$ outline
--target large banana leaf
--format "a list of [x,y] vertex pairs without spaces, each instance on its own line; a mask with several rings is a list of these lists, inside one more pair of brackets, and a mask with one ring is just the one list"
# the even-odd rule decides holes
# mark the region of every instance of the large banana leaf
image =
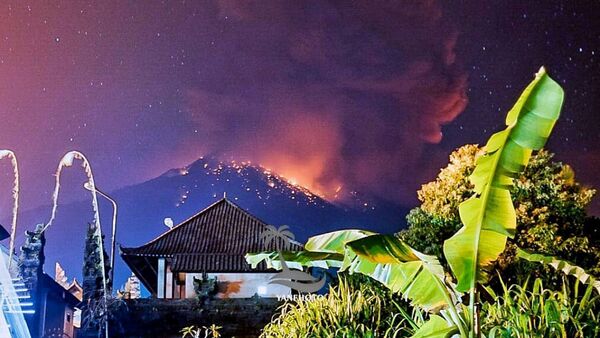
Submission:
[[454,301],[452,297],[453,292],[444,283],[444,271],[436,257],[423,254],[411,248],[396,237],[391,235],[373,235],[346,243],[346,253],[342,270],[366,275],[380,282],[392,291],[402,294],[404,298],[411,300],[412,304],[419,306],[425,310],[434,312],[453,305]]
[[364,274],[377,280],[393,291],[401,293],[406,299],[428,311],[435,311],[447,307],[453,303],[453,292],[444,283],[444,271],[437,258],[423,254],[411,248],[395,236],[387,235],[381,235],[359,230],[342,230],[321,235],[310,238],[305,247],[307,251],[291,253],[266,252],[246,255],[247,261],[254,266],[264,260],[268,266],[280,269],[281,264],[280,260],[282,256],[288,267],[315,266],[325,267],[330,266],[341,267],[340,271],[345,271]]
[[341,230],[327,233],[311,237],[304,246],[307,251],[315,251],[337,253],[344,254],[346,245],[349,242],[359,239],[374,235],[376,235],[376,233],[364,230],[348,229],[350,230]]
[[444,254],[458,281],[457,290],[464,291],[473,290],[477,282],[485,282],[487,278],[487,271],[505,248],[507,237],[512,237],[516,227],[516,217],[509,190],[512,185],[512,179],[520,173],[528,163],[532,151],[543,147],[559,115],[564,95],[560,86],[550,78],[542,66],[533,81],[524,91],[514,106],[509,112],[506,119],[506,129],[491,136],[485,147],[486,153],[478,159],[476,167],[470,177],[476,195],[459,205],[459,215],[464,226],[452,237],[444,242]]
[[323,268],[340,267],[344,259],[345,245],[347,242],[366,237],[376,233],[362,230],[340,230],[311,237],[304,246],[306,250],[297,252],[284,251],[280,253],[275,251],[271,252],[249,253],[245,256],[247,262],[254,268],[264,260],[268,268],[281,269],[281,256],[285,260],[289,268],[298,269],[302,269],[302,267],[318,267]]
[[326,252],[301,251],[297,252],[285,251],[280,252],[270,252],[250,253],[246,255],[246,261],[251,265],[254,270],[260,262],[265,261],[267,267],[279,270],[282,270],[281,259],[283,258],[289,268],[301,270],[304,267],[317,267],[326,269],[333,268],[337,268],[341,267],[344,257],[342,254]]
[[446,338],[450,336],[458,331],[457,327],[449,324],[445,319],[440,316],[436,315],[431,315],[429,320],[423,324],[415,334],[410,338]]
[[541,254],[531,253],[519,248],[517,251],[517,257],[524,259],[531,262],[537,262],[549,265],[558,271],[560,271],[569,276],[574,276],[579,281],[584,284],[593,286],[600,295],[600,281],[597,280],[582,268],[578,266],[552,256],[548,256]]

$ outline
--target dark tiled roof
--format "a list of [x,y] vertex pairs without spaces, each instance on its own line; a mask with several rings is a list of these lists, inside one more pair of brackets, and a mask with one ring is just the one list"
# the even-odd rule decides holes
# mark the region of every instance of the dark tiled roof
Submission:
[[263,270],[267,269],[264,265],[260,265],[254,270],[247,263],[242,255],[218,254],[176,254],[173,258],[171,268],[173,272],[187,272],[208,271],[231,272],[248,272],[259,270]]
[[[243,271],[264,271],[264,267],[254,270],[245,262],[244,255],[249,252],[272,251],[276,250],[276,241],[263,242],[261,236],[267,228],[267,224],[252,215],[238,206],[226,199],[222,199],[148,243],[136,248],[121,248],[122,256],[127,260],[127,256],[164,257],[172,257],[172,271],[204,271],[208,272]],[[302,245],[292,242],[284,249],[289,250],[302,250]]]

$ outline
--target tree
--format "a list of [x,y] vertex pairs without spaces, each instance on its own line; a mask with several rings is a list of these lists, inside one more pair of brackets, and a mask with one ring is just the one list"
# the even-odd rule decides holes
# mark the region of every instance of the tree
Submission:
[[[420,327],[413,337],[446,337],[452,334],[458,334],[462,337],[480,337],[479,310],[479,287],[488,282],[490,273],[506,246],[507,238],[514,238],[516,227],[516,212],[512,203],[510,191],[516,177],[522,172],[529,162],[532,152],[542,148],[551,132],[560,112],[564,94],[561,87],[545,73],[542,67],[532,82],[524,91],[506,117],[506,128],[490,137],[469,178],[473,186],[473,195],[458,205],[458,209],[462,227],[443,244],[443,253],[457,283],[447,280],[445,272],[436,257],[424,254],[412,248],[396,236],[382,235],[360,230],[343,230],[312,237],[305,245],[305,251],[293,253],[299,263],[309,266],[325,264],[340,267],[340,271],[367,275],[410,300],[413,304],[431,313],[429,320]],[[263,260],[273,267],[274,256],[262,254],[247,254],[247,260],[254,267]],[[461,303],[462,293],[468,293],[468,305]],[[318,260],[306,258],[322,255]]]
[[[530,264],[515,260],[516,247],[565,259],[585,268],[595,275],[600,275],[600,246],[597,240],[598,223],[597,219],[587,216],[586,209],[596,191],[581,185],[575,179],[574,171],[566,164],[552,160],[554,155],[548,151],[542,150],[532,156],[527,168],[519,175],[510,191],[516,214],[517,226],[514,239],[509,239],[509,243],[497,263],[497,269],[520,273],[506,273],[510,277],[528,276],[539,268],[530,269]],[[399,233],[399,237],[414,248],[427,254],[432,254],[443,260],[442,249],[444,241],[452,236],[461,226],[459,214],[459,205],[474,194],[473,184],[468,180],[484,150],[476,145],[466,145],[451,153],[449,165],[441,170],[436,180],[424,185],[418,193],[421,206],[412,210],[407,217],[409,228]]]

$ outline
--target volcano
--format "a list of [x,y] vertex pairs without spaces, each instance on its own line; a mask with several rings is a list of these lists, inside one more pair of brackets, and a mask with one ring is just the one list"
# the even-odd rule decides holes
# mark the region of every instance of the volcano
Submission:
[[[225,196],[231,201],[269,224],[278,226],[288,225],[298,241],[303,242],[310,236],[329,231],[348,228],[360,228],[385,233],[397,232],[405,226],[404,217],[408,210],[392,203],[370,199],[355,191],[341,192],[336,201],[329,201],[303,187],[293,184],[283,177],[263,167],[245,162],[221,161],[213,157],[202,157],[188,166],[172,169],[157,177],[142,183],[125,187],[108,194],[118,202],[118,220],[117,245],[131,247],[141,245],[168,230],[166,223],[178,224]],[[79,201],[59,206],[56,219],[46,235],[46,269],[52,276],[55,261],[60,262],[70,276],[81,276],[86,225],[94,219],[90,201]],[[50,206],[27,210],[20,215],[19,222],[25,228],[30,228],[47,217]],[[112,210],[109,202],[99,197],[101,221],[104,233],[108,235],[105,240],[106,251],[109,252]],[[123,284],[131,272],[117,254],[115,265],[115,288]]]

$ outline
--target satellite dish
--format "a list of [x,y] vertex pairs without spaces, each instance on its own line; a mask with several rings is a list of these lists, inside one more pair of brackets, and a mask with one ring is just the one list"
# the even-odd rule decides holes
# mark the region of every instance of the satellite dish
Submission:
[[172,229],[174,224],[172,219],[168,217],[164,219],[164,224],[170,229]]

